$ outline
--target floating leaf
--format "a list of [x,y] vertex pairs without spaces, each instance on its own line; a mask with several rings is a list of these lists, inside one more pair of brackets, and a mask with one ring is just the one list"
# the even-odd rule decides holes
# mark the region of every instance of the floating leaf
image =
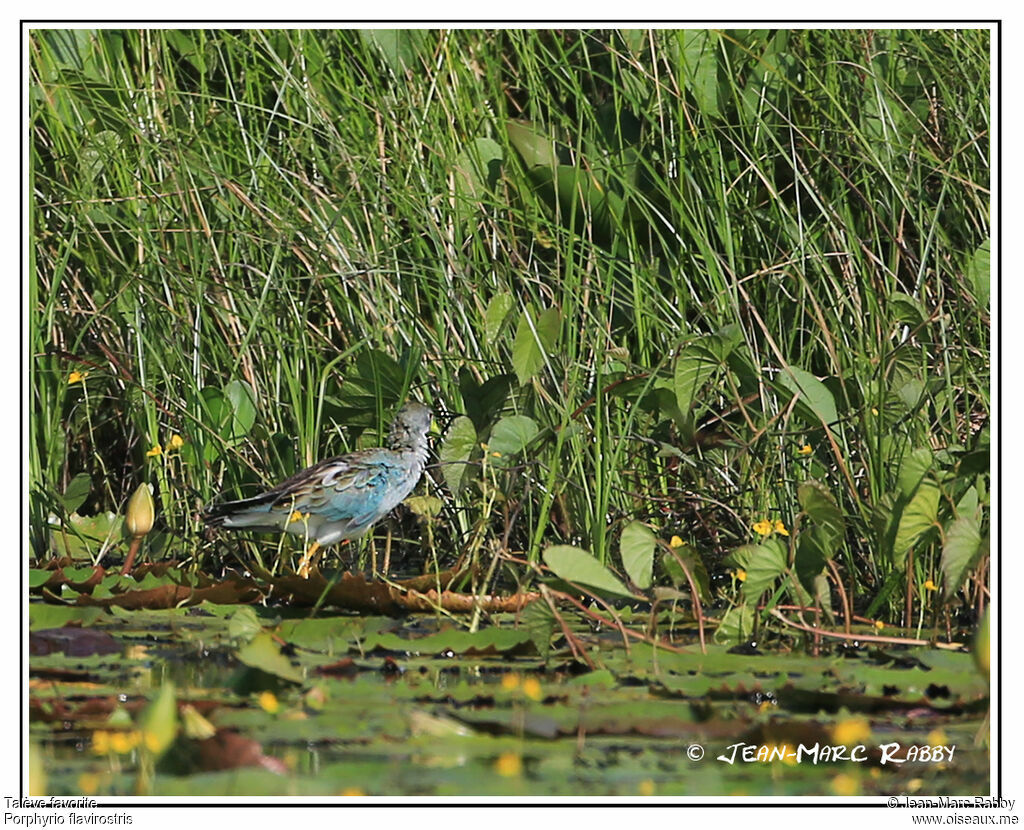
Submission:
[[458,494],[467,481],[470,470],[468,463],[478,444],[477,433],[472,421],[467,416],[460,416],[453,420],[439,450],[439,457],[442,463],[442,472],[449,490],[454,494]]
[[626,596],[633,596],[624,584],[591,554],[577,547],[566,545],[555,545],[547,548],[543,554],[544,563],[561,579],[601,591]]
[[303,683],[303,676],[301,670],[292,664],[290,660],[281,652],[281,648],[269,633],[258,633],[248,644],[237,651],[236,655],[239,661],[246,665],[291,682]]
[[657,544],[657,538],[653,531],[646,525],[638,521],[632,521],[624,527],[620,540],[620,554],[624,568],[632,581],[641,589],[647,589],[651,584],[655,548]]
[[255,611],[250,606],[244,606],[233,613],[229,619],[228,632],[232,640],[249,642],[263,630],[259,619]]

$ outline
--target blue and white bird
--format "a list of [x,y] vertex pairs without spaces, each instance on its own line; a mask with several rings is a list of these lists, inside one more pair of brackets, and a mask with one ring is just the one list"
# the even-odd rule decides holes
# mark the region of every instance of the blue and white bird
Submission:
[[307,577],[314,556],[320,548],[361,536],[376,522],[386,515],[411,493],[422,475],[427,459],[427,435],[432,419],[431,409],[420,403],[411,401],[398,412],[391,428],[387,447],[360,450],[325,460],[299,472],[266,492],[250,498],[208,506],[203,517],[208,526],[264,532],[283,531],[312,540],[312,544],[302,559],[297,573]]

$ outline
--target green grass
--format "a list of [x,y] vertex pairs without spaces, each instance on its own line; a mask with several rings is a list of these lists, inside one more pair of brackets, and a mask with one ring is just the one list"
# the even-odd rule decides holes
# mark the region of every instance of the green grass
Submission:
[[[52,546],[48,517],[119,511],[142,480],[156,485],[165,554],[213,571],[243,540],[204,541],[197,511],[212,498],[249,494],[324,456],[377,442],[397,403],[411,394],[429,401],[462,436],[441,442],[441,457],[458,462],[431,472],[445,508],[426,534],[403,524],[408,546],[444,561],[494,550],[537,562],[549,544],[576,544],[620,571],[619,535],[628,521],[648,522],[662,540],[678,534],[696,553],[690,564],[715,574],[736,566],[761,577],[742,591],[707,585],[730,621],[757,600],[838,603],[840,579],[855,610],[893,622],[939,626],[943,608],[973,618],[987,586],[989,357],[989,33],[983,30],[899,31],[46,31],[34,31],[30,44],[33,213],[31,491],[33,557],[41,560]],[[765,517],[790,529],[760,546],[752,525]],[[505,564],[494,575],[528,580],[528,571]],[[248,553],[272,556],[279,542],[266,539]],[[185,445],[151,457],[177,434]],[[655,581],[673,579],[658,559]]]

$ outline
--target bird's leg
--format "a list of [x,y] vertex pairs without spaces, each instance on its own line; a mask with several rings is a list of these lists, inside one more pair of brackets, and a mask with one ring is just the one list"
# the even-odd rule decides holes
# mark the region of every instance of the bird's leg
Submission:
[[298,575],[304,578],[308,578],[313,560],[320,548],[319,542],[314,540],[312,544],[300,562],[298,569]]

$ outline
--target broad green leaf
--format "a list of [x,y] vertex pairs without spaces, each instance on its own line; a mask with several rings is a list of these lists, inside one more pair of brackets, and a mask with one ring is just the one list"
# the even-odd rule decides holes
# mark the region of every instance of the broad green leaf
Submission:
[[371,410],[377,401],[398,402],[407,391],[409,378],[415,373],[419,358],[418,353],[413,359],[404,361],[404,366],[382,349],[363,349],[357,357],[355,363],[355,372],[346,377],[344,386],[352,386],[373,400],[367,402]]
[[556,307],[547,308],[538,316],[534,316],[532,306],[528,306],[520,316],[513,345],[512,358],[513,367],[520,384],[526,384],[543,366],[547,355],[557,342],[560,328],[560,313]]
[[787,568],[786,553],[783,547],[778,544],[762,544],[749,546],[753,548],[744,568],[746,575],[742,590],[744,597],[755,600],[772,587],[778,578],[784,574]]
[[469,461],[478,444],[477,433],[472,421],[467,416],[458,416],[451,424],[438,452],[446,484],[453,494],[458,494],[468,480],[470,471]]
[[488,452],[497,454],[496,459],[513,456],[522,451],[527,445],[539,432],[539,428],[534,420],[524,415],[514,415],[505,417],[498,421],[492,429],[488,442]]
[[821,552],[830,560],[845,534],[845,525],[842,514],[833,496],[825,486],[816,481],[807,481],[798,486],[798,501],[802,509],[815,526],[821,530],[824,535],[823,539],[828,546]]
[[718,360],[710,351],[697,344],[692,344],[681,349],[675,365],[674,378],[674,387],[678,408],[685,415],[690,411],[700,390],[713,374],[718,365]]
[[396,75],[403,76],[407,70],[416,70],[422,67],[421,53],[429,50],[426,42],[429,32],[423,29],[361,29],[359,33],[363,41],[375,44],[385,59],[390,68]]
[[827,559],[831,558],[832,553],[829,548],[829,539],[826,533],[819,527],[812,527],[801,530],[796,546],[794,566],[799,583],[813,596],[816,590],[816,581],[825,568]]
[[890,317],[894,320],[913,327],[920,325],[927,316],[919,301],[913,297],[902,292],[893,292],[886,298],[889,307]]
[[231,406],[231,416],[229,422],[225,424],[221,434],[229,443],[241,441],[248,434],[256,420],[256,410],[251,387],[245,381],[233,380],[224,389],[224,396]]
[[557,622],[554,613],[548,604],[542,601],[535,601],[526,606],[520,615],[520,626],[527,631],[538,653],[542,659],[546,659],[550,649],[551,641]]
[[816,418],[826,425],[832,425],[839,420],[833,395],[823,383],[810,373],[798,367],[790,366],[782,370],[777,377],[781,386],[800,396],[800,402],[807,406]]
[[507,317],[513,305],[513,297],[507,293],[501,293],[492,297],[486,308],[484,321],[485,341],[488,345],[492,345],[496,340]]
[[[621,196],[601,185],[590,170],[561,164],[555,171],[553,179],[558,196],[550,205],[557,213],[564,227],[573,227],[571,221],[575,222],[574,228],[581,233],[589,229],[601,245],[610,241],[614,233],[621,225],[624,207]],[[538,167],[533,178],[542,184],[541,192],[547,194],[551,172]]]
[[87,186],[108,167],[116,163],[121,146],[121,137],[113,130],[101,130],[87,136],[79,150],[78,161],[80,172]]
[[718,75],[718,33],[707,29],[688,29],[681,32],[684,60],[684,78],[686,86],[693,96],[699,110],[705,115],[716,116],[720,114],[718,99],[719,88]]
[[911,500],[903,509],[897,529],[893,549],[894,561],[898,568],[905,560],[908,549],[936,524],[940,493],[939,488],[932,480],[923,480]]
[[653,531],[646,525],[638,521],[632,521],[623,528],[620,540],[620,555],[626,572],[635,585],[641,589],[647,589],[651,584],[655,549],[657,544],[657,538]]
[[140,723],[144,746],[155,758],[161,755],[172,745],[177,733],[177,714],[176,697],[174,684],[168,681],[162,685],[155,699],[146,708],[141,716]]
[[510,141],[523,160],[526,168],[541,167],[555,168],[558,163],[552,140],[547,136],[537,131],[527,123],[511,120],[506,122],[506,127]]
[[68,514],[74,513],[80,508],[87,498],[91,489],[91,476],[87,473],[82,472],[74,476],[63,493],[62,499],[64,507]]
[[717,357],[720,363],[724,363],[728,357],[743,341],[743,330],[738,324],[732,323],[722,327],[712,334],[702,340],[703,344]]
[[904,456],[898,475],[899,486],[904,498],[910,498],[933,465],[933,452],[927,448],[920,448]]
[[978,552],[981,540],[981,534],[978,522],[974,515],[961,515],[946,528],[940,564],[943,577],[943,595],[947,600],[960,588],[966,571],[973,563]]
[[828,577],[825,573],[820,573],[815,577],[813,587],[811,594],[813,601],[821,607],[826,615],[830,623],[834,621],[833,616],[831,593],[831,588]]
[[500,176],[503,153],[501,146],[491,138],[477,137],[456,157],[455,168],[473,196],[479,198],[496,183]]
[[237,659],[244,664],[288,681],[299,683],[303,683],[303,675],[301,670],[292,664],[290,660],[281,652],[281,648],[269,633],[264,632],[258,634],[248,643],[236,652]]
[[971,486],[962,496],[956,507],[956,516],[976,516],[979,505],[979,495],[976,487]]
[[440,498],[429,494],[422,495],[410,496],[404,500],[403,504],[407,507],[417,516],[428,519],[436,518],[440,514],[443,507],[443,503]]
[[555,545],[547,548],[543,553],[544,562],[557,576],[564,580],[601,591],[628,597],[633,596],[623,583],[591,554],[577,547],[566,545]]
[[982,307],[988,307],[991,287],[990,240],[986,239],[975,251],[967,265],[966,273],[973,293]]
[[691,545],[686,544],[670,551],[666,550],[662,557],[662,565],[675,586],[689,591],[690,585],[684,566],[689,571],[689,575],[693,580],[702,601],[707,602],[711,601],[710,579],[704,562],[697,550]]
[[723,616],[719,625],[715,630],[713,639],[717,643],[727,644],[747,641],[753,634],[756,617],[756,609],[750,604],[743,604],[729,609]]

